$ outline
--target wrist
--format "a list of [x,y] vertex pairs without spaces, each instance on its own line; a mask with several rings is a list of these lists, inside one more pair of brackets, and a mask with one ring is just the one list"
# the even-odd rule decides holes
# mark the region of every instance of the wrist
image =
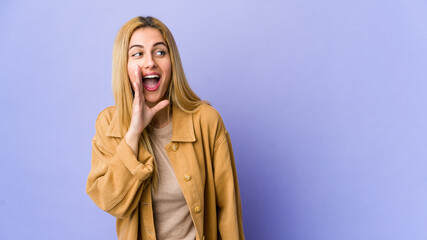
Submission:
[[124,140],[131,148],[135,154],[136,156],[138,153],[138,146],[140,135],[130,131],[128,131],[125,136],[124,139]]
[[143,129],[140,131],[133,129],[135,128],[130,127],[127,132],[126,134],[127,136],[138,137],[140,136],[143,130]]
[[125,138],[127,142],[138,142],[140,137],[141,133],[139,133],[132,131],[128,131],[125,136],[124,138]]

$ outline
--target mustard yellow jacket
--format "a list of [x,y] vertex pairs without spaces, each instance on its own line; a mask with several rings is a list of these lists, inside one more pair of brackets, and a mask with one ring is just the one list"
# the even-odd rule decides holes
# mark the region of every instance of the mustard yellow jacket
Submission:
[[[209,105],[203,105],[196,113],[188,114],[175,107],[172,114],[173,134],[171,142],[165,148],[176,176],[185,198],[194,224],[197,232],[197,240],[212,240],[216,239],[235,240],[244,239],[242,220],[241,202],[233,154],[229,135],[218,112]],[[125,240],[156,239],[151,196],[151,184],[143,184],[152,175],[154,158],[140,143],[137,157],[120,134],[118,115],[114,106],[102,110],[96,121],[96,133],[92,141],[92,165],[87,181],[86,192],[99,207],[117,218],[116,224],[118,239]]]

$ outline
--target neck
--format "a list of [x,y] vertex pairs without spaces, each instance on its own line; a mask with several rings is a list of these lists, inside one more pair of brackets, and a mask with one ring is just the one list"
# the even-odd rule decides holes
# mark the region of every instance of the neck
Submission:
[[166,127],[170,122],[172,119],[172,114],[169,114],[170,106],[167,106],[155,114],[150,123],[151,126],[158,129]]

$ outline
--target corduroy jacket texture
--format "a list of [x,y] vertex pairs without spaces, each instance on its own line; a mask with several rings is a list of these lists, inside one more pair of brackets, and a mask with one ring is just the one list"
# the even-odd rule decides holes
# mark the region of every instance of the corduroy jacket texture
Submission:
[[[171,142],[164,146],[190,211],[191,216],[197,232],[196,240],[212,240],[216,239],[233,240],[244,239],[242,220],[241,202],[233,154],[229,135],[218,112],[209,105],[203,105],[198,111],[192,114],[186,113],[174,106],[172,117],[173,134]],[[92,165],[87,181],[86,192],[99,207],[117,218],[116,224],[118,239],[125,240],[156,239],[151,196],[151,184],[147,184],[153,171],[153,157],[140,142],[137,157],[121,136],[120,132],[118,114],[114,106],[102,110],[96,121],[96,133],[92,141]]]

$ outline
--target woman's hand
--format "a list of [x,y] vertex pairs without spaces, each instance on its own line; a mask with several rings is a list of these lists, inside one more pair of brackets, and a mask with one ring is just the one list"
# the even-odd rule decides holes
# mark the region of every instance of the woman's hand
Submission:
[[133,102],[133,106],[131,122],[127,133],[125,139],[129,146],[134,150],[135,154],[137,154],[138,146],[139,139],[142,132],[145,128],[151,121],[155,114],[169,104],[168,100],[161,101],[153,107],[151,108],[146,104],[143,92],[142,78],[139,66],[135,70],[135,77],[136,81],[133,83],[133,87],[135,94]]

